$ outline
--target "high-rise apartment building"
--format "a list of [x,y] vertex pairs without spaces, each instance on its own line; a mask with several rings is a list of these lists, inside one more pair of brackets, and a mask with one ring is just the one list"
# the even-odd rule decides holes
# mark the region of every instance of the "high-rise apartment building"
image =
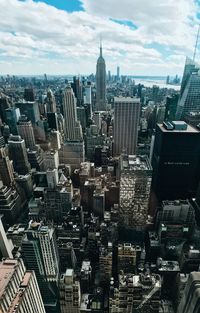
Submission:
[[12,163],[9,158],[6,152],[6,149],[4,148],[0,148],[0,176],[2,181],[5,186],[9,186],[13,184],[14,182],[13,166]]
[[58,292],[57,288],[59,271],[59,260],[56,241],[55,232],[54,228],[50,226],[45,226],[41,223],[34,222],[30,221],[28,229],[26,232],[26,236],[22,242],[22,254],[27,270],[34,270],[37,278],[38,283],[45,307],[46,313],[58,313]]
[[153,172],[152,179],[152,188],[158,200],[166,200],[187,199],[195,196],[200,178],[200,131],[181,121],[169,123],[157,124],[152,161]]
[[26,271],[25,267],[21,259],[16,260],[12,259],[4,259],[0,264],[0,278],[1,276],[0,284],[0,312],[5,313],[12,313],[16,312],[23,313],[25,312],[30,313],[45,313],[45,310],[38,284],[34,271]]
[[13,161],[13,166],[15,171],[19,174],[24,175],[30,172],[31,168],[29,163],[24,139],[21,138],[21,136],[15,136],[11,135],[8,140],[9,155],[11,160]]
[[63,109],[65,124],[65,130],[64,128],[65,135],[65,139],[68,140],[78,140],[76,141],[82,140],[82,131],[80,123],[77,119],[76,100],[73,90],[70,86],[67,86],[64,91],[63,94]]
[[120,161],[121,165],[120,190],[120,207],[119,209],[120,221],[124,224],[135,229],[140,230],[144,229],[147,221],[148,213],[148,207],[150,191],[152,171],[150,163],[147,157],[144,156],[122,155]]
[[29,120],[28,119],[25,115],[21,115],[21,116],[19,119],[17,126],[18,133],[25,142],[26,148],[28,148],[32,150],[35,148],[35,139],[34,132],[31,121]]
[[75,279],[74,273],[74,269],[67,269],[65,274],[62,274],[60,280],[59,289],[60,287],[60,303],[61,313],[67,313],[65,312],[72,313],[79,313],[80,311],[81,297],[80,289],[80,285],[79,281]]
[[124,149],[125,149],[128,154],[135,154],[137,145],[138,131],[139,124],[140,108],[140,99],[136,98],[124,97],[115,97],[114,100],[114,155],[120,155]]
[[186,60],[183,77],[181,87],[180,95],[177,108],[176,115],[176,119],[184,119],[186,114],[192,112],[199,112],[200,108],[199,98],[200,96],[200,66],[194,63],[195,62],[188,58]]
[[97,61],[96,70],[96,110],[101,111],[105,111],[106,109],[106,66],[105,61],[102,55],[102,46],[100,46],[100,55]]

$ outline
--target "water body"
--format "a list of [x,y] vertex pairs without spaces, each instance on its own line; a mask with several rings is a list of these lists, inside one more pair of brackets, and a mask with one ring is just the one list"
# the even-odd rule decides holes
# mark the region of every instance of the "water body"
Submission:
[[160,76],[131,76],[131,78],[133,78],[136,84],[142,84],[146,87],[153,87],[155,85],[160,87],[161,88],[173,89],[178,91],[179,89],[180,91],[180,85],[166,84],[166,77]]

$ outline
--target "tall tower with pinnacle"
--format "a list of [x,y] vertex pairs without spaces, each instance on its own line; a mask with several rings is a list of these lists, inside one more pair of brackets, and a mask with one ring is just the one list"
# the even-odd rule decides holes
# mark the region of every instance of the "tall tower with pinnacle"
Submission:
[[96,110],[101,111],[107,110],[106,109],[106,66],[105,61],[102,55],[102,44],[100,41],[100,55],[97,61],[96,70]]

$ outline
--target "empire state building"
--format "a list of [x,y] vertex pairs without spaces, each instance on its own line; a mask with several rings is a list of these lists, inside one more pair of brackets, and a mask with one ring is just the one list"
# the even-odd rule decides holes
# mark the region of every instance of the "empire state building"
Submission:
[[101,111],[105,111],[106,109],[106,68],[105,61],[102,55],[102,46],[100,46],[100,55],[97,61],[96,72],[96,110]]

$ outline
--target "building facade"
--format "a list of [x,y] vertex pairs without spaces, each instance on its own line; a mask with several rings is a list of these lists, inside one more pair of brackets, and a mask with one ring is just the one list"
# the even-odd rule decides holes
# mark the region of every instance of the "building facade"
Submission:
[[140,99],[136,98],[124,97],[115,97],[114,100],[114,155],[120,155],[125,148],[127,154],[135,154],[137,145],[138,131],[139,124],[140,108]]

